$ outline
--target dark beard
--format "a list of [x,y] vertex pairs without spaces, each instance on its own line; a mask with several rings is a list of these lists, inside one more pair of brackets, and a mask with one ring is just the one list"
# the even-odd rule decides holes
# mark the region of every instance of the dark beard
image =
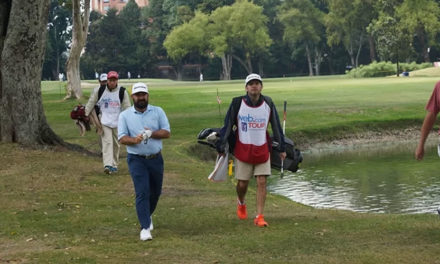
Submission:
[[148,105],[148,101],[146,100],[141,100],[143,101],[134,102],[134,106],[139,109],[146,109]]

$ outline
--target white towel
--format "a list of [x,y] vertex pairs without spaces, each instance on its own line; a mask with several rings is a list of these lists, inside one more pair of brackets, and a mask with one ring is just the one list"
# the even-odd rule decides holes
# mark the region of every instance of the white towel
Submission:
[[227,179],[229,155],[227,152],[223,155],[217,155],[216,163],[214,169],[208,177],[209,180],[216,182],[224,181]]

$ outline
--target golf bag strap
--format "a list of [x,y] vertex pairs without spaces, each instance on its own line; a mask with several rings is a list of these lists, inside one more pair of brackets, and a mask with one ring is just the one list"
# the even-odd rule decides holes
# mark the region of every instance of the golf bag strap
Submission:
[[[122,104],[124,97],[124,93],[126,89],[124,87],[120,87],[119,91],[119,95],[120,103]],[[98,91],[98,95],[97,102],[99,101],[103,94],[105,90],[106,86],[100,86],[100,87]]]

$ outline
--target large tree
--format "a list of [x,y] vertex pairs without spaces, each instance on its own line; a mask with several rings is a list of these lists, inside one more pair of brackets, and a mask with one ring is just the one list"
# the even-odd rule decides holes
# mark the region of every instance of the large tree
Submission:
[[359,63],[359,56],[363,46],[367,38],[367,28],[374,15],[373,0],[329,0],[329,12],[325,19],[327,36],[327,41],[330,46],[334,46],[342,43],[350,56],[351,65],[357,67]]
[[404,0],[402,4],[396,8],[396,13],[400,20],[400,26],[405,27],[412,35],[416,36],[419,43],[423,59],[426,63],[430,61],[428,48],[431,45],[435,45],[436,41],[435,38],[440,31],[440,8],[438,3],[433,0]]
[[396,75],[398,76],[400,72],[399,67],[399,61],[404,59],[406,60],[410,58],[411,54],[414,50],[411,44],[412,37],[407,28],[403,26],[399,18],[396,14],[396,8],[394,7],[401,5],[401,0],[380,0],[375,3],[375,9],[378,10],[378,15],[377,19],[373,19],[367,29],[368,31],[373,37],[375,41],[379,59],[383,61],[395,61],[397,66]]
[[80,74],[80,57],[84,47],[86,43],[88,31],[89,24],[90,8],[90,0],[72,0],[72,16],[73,24],[72,37],[72,41],[69,56],[67,63],[67,93],[65,99],[73,98],[75,97],[78,99],[82,97],[81,81]]
[[232,59],[236,59],[246,70],[249,73],[253,71],[251,59],[257,54],[265,53],[272,42],[269,36],[266,24],[268,19],[263,13],[261,7],[245,0],[238,0],[231,6],[224,6],[215,10],[210,17],[210,22],[208,26],[208,31],[211,34],[210,43],[214,55],[220,58],[222,62],[222,74],[221,78],[227,80],[231,79]]
[[164,42],[164,46],[167,50],[168,56],[172,59],[177,63],[177,79],[180,80],[182,79],[182,59],[190,53],[203,54],[207,51],[208,45],[206,28],[209,22],[208,15],[204,14],[200,12],[197,12],[195,17],[190,21],[179,26],[174,28],[166,38]]
[[316,75],[319,75],[320,66],[322,59],[322,51],[321,47],[325,28],[324,25],[324,13],[314,6],[310,0],[286,0],[280,7],[279,19],[284,26],[284,40],[293,48],[301,47],[305,48],[309,71],[309,75],[313,77],[313,64],[315,67]]
[[0,2],[0,124],[0,141],[5,142],[14,142],[26,144],[57,144],[63,141],[51,130],[46,120],[43,109],[41,93],[41,82],[42,66],[46,41],[47,22],[50,0],[7,0]]

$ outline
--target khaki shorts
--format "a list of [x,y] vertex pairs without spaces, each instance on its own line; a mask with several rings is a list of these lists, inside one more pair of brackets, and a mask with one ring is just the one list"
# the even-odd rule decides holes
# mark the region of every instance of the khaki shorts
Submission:
[[256,164],[252,164],[244,162],[241,161],[235,158],[235,178],[238,180],[243,180],[247,181],[251,179],[252,177],[253,176],[264,175],[268,176],[271,175],[271,169],[270,158],[264,163]]

